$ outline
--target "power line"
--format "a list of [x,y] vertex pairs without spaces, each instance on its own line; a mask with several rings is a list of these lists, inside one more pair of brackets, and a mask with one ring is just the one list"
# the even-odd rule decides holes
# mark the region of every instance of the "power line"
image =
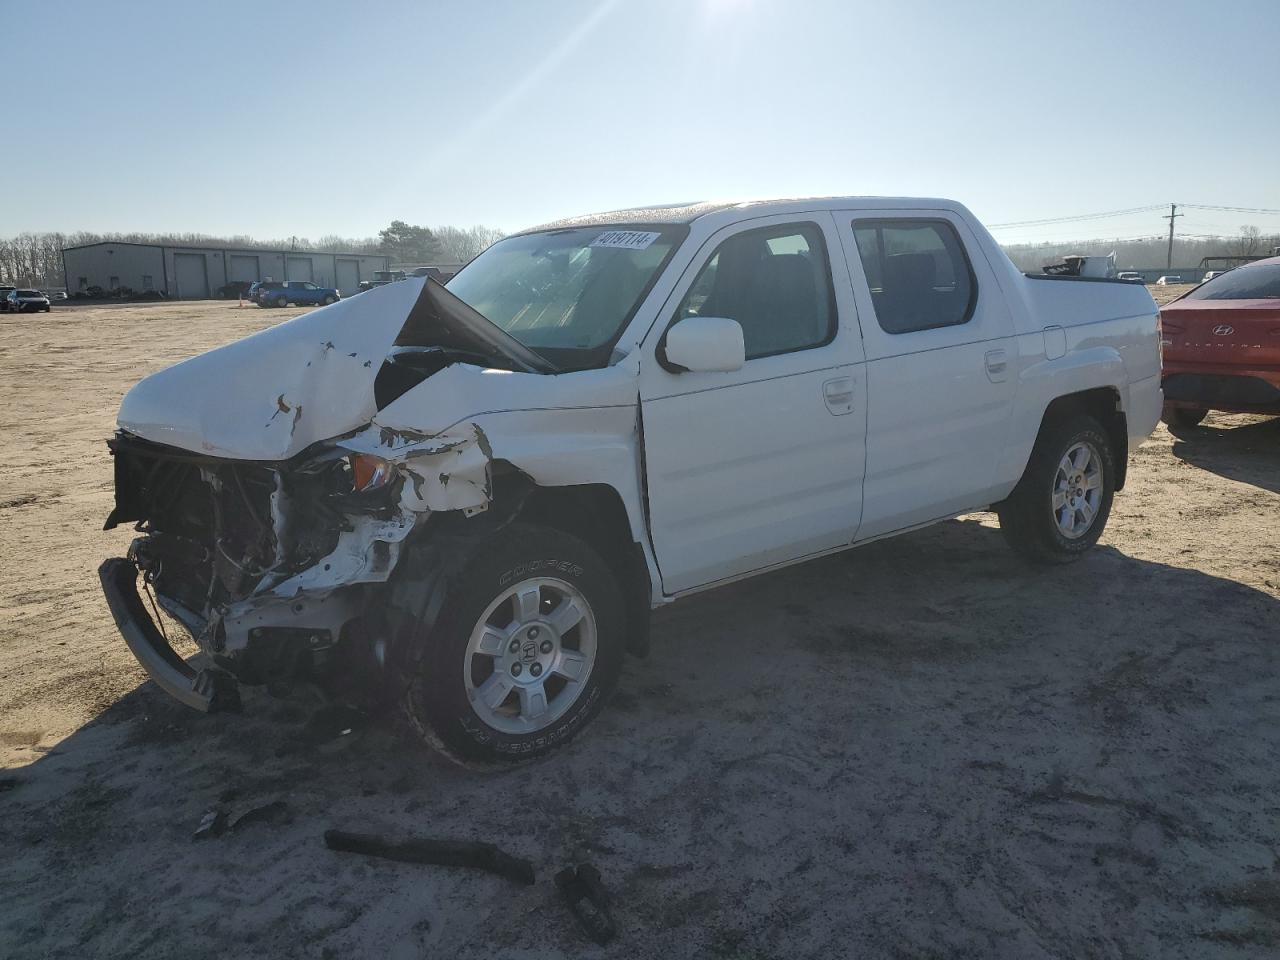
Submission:
[[[1144,213],[1164,208],[1162,204],[1144,206],[1089,214],[1043,218],[986,225],[989,230],[1037,226],[1111,218]],[[1202,210],[1280,216],[1280,209],[1183,203],[1177,206]]]
[[1224,233],[1206,234],[1192,234],[1184,233],[1177,236],[1181,239],[1232,241],[1236,241],[1241,238],[1239,234]]
[[1185,207],[1191,208],[1241,213],[1246,213],[1268,215],[1280,215],[1280,209],[1222,206],[1186,203],[1181,205]]
[[1029,220],[987,225],[987,229],[998,229],[1025,226],[1033,226],[1108,218],[1147,212],[1163,208],[1162,204],[1139,207],[1091,214]]

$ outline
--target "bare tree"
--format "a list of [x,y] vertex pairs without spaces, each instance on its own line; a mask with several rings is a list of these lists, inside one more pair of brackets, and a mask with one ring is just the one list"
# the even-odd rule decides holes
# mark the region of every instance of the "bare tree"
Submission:
[[371,237],[360,239],[345,238],[337,235],[325,235],[309,248],[321,252],[346,253],[360,253],[373,254],[378,253],[379,240],[375,237]]
[[466,263],[506,235],[500,230],[478,225],[470,228],[462,228],[447,226],[434,228],[435,235],[440,242],[442,255],[447,262]]
[[1240,229],[1240,236],[1234,239],[1229,252],[1233,255],[1244,256],[1253,256],[1261,244],[1261,231],[1256,225],[1243,225]]

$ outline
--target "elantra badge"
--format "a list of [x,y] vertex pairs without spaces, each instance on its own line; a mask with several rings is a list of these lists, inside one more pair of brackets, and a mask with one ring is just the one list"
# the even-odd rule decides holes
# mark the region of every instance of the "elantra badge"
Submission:
[[1231,325],[1225,324],[1220,324],[1213,328],[1212,333],[1217,336],[1228,336],[1234,333],[1234,329]]

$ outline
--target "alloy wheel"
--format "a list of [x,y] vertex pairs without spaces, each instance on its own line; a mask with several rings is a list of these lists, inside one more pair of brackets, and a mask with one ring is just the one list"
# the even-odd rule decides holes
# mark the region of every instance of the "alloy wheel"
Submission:
[[528,578],[506,589],[486,609],[471,632],[463,664],[466,693],[476,714],[491,728],[510,734],[528,734],[554,724],[582,695],[595,662],[597,643],[596,618],[583,594],[574,585],[555,578]]
[[1055,474],[1052,495],[1052,507],[1059,532],[1069,539],[1078,539],[1090,530],[1101,506],[1103,495],[1103,464],[1101,456],[1091,443],[1083,440],[1071,446],[1062,457]]

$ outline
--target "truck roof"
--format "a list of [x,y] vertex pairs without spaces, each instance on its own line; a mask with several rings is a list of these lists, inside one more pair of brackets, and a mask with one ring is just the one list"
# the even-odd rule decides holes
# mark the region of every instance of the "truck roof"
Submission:
[[732,209],[751,209],[755,215],[765,215],[772,210],[782,213],[801,206],[835,209],[844,207],[929,208],[968,212],[955,201],[937,198],[872,197],[867,196],[830,196],[720,201],[703,201],[656,205],[574,216],[532,227],[517,232],[526,233],[557,229],[624,224],[689,224],[703,217]]

